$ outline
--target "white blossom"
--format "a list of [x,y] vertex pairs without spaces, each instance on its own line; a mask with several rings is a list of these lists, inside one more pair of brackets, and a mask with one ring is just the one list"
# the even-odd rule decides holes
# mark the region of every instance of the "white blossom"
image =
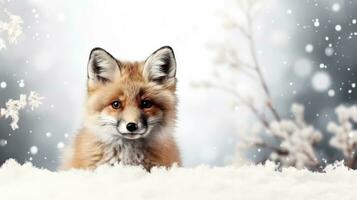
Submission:
[[337,122],[328,122],[327,130],[333,134],[333,136],[330,140],[330,145],[342,151],[345,156],[349,159],[353,157],[355,150],[357,146],[357,130],[353,128],[353,124],[357,124],[357,106],[346,107],[342,105],[335,109],[337,116]]
[[292,112],[294,116],[295,120],[289,120],[285,119],[278,122],[274,121],[270,123],[270,133],[281,140],[280,149],[281,147],[281,151],[286,153],[273,152],[270,157],[273,160],[279,161],[282,165],[287,166],[294,166],[298,168],[302,168],[306,166],[313,166],[318,164],[313,145],[320,141],[322,138],[322,134],[312,126],[306,124],[304,118],[304,108],[302,105],[294,104],[292,106]]

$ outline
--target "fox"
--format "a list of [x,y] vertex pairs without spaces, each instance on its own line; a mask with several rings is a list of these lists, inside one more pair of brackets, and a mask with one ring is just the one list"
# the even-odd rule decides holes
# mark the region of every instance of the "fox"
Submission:
[[64,170],[69,169],[94,169],[101,165],[113,165],[118,163],[133,166],[140,166],[149,171],[153,167],[164,167],[168,168],[174,165],[182,166],[179,150],[173,134],[176,121],[177,106],[176,85],[176,59],[173,49],[169,46],[162,46],[143,61],[125,61],[117,59],[101,47],[97,47],[91,50],[87,67],[87,92],[85,103],[84,119],[80,128],[64,151],[60,168]]

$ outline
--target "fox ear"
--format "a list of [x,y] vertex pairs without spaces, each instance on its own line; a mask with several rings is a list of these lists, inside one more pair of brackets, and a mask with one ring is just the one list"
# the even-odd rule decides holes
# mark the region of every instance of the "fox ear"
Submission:
[[116,73],[119,72],[119,66],[116,60],[113,56],[103,49],[98,47],[93,49],[92,50],[90,54],[88,65],[88,80],[96,82],[104,82],[113,81],[114,78]]
[[155,51],[152,55],[147,58],[144,65],[143,73],[144,77],[151,81],[162,83],[170,82],[175,80],[176,68],[176,62],[173,50],[172,48],[168,46],[164,46]]

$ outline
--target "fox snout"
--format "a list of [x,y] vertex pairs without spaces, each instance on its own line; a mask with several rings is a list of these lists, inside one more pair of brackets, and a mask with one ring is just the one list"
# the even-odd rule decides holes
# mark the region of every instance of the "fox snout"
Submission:
[[147,120],[145,116],[139,109],[134,107],[135,106],[131,106],[125,108],[119,117],[118,121],[117,130],[121,135],[132,135],[130,136],[146,134],[147,129]]

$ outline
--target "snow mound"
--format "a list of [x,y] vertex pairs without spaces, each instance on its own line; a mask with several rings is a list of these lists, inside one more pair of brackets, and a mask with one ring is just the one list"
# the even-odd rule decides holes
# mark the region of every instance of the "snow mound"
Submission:
[[275,171],[275,166],[269,163],[264,166],[245,166],[237,167],[231,166],[214,168],[206,166],[201,166],[194,168],[174,168],[169,170],[154,168],[150,174],[138,167],[131,167],[119,166],[111,167],[103,166],[94,171],[74,170],[59,172],[53,172],[43,169],[38,169],[29,164],[20,165],[15,160],[8,160],[0,169],[0,199],[7,200],[22,200],[26,199],[43,200],[64,200],[77,199],[94,200],[103,199],[107,200],[128,199],[244,199],[254,200],[259,199],[287,199],[291,200],[296,199],[332,200],[339,199],[356,199],[357,193],[357,173],[342,166],[326,169],[325,173],[314,173],[307,170],[299,170],[292,168],[285,169],[281,172]]

